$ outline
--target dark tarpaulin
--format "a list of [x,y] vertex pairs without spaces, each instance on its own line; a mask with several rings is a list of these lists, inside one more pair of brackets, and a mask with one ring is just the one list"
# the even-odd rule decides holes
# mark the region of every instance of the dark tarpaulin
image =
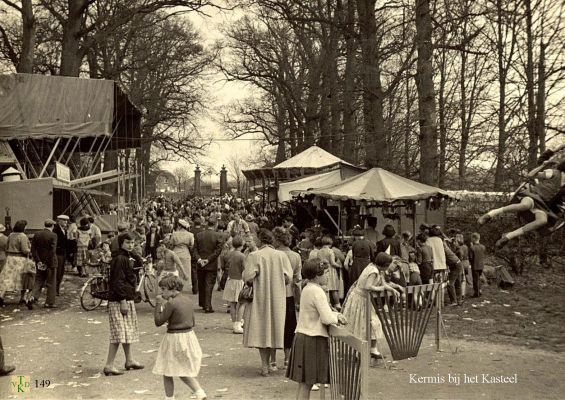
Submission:
[[79,150],[85,152],[90,150],[97,151],[104,138],[113,137],[106,150],[114,150],[141,147],[140,130],[141,114],[133,105],[115,82],[106,80],[31,74],[0,75],[0,140],[29,139],[53,140],[60,138],[75,141],[80,138]]

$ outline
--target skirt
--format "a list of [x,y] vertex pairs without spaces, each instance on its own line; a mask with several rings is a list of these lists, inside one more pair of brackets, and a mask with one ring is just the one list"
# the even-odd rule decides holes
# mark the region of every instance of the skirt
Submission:
[[222,299],[229,302],[238,302],[239,293],[242,289],[244,285],[244,281],[240,279],[232,279],[228,278],[224,290]]
[[8,255],[6,259],[4,267],[0,275],[0,297],[4,297],[5,292],[17,291],[22,290],[22,272],[25,267],[27,258],[25,257],[14,255]]
[[88,260],[89,260],[88,247],[78,245],[77,248],[75,255],[75,265],[77,266],[81,266],[86,265]]
[[137,316],[134,301],[127,301],[129,311],[127,315],[123,316],[120,311],[120,302],[109,301],[109,309],[110,343],[133,343],[139,341],[139,333]]
[[328,270],[328,275],[327,284],[326,286],[328,291],[338,291],[339,289],[339,273],[338,269],[333,267],[329,267]]
[[[356,287],[351,289],[343,306],[342,313],[348,322],[347,329],[356,337],[363,340],[368,340],[368,336],[366,326],[366,320],[367,316],[366,309],[366,299],[368,294],[363,290]],[[370,335],[370,339],[375,340],[375,339],[380,340],[384,339],[384,334],[381,323],[376,313],[375,309],[371,306],[370,311],[370,324],[371,330]]]
[[319,383],[324,384],[330,382],[329,371],[329,338],[321,336],[309,336],[302,333],[296,333],[290,354],[286,377],[298,383],[305,383],[311,385]]
[[152,371],[154,374],[172,377],[197,377],[200,371],[202,356],[202,351],[195,333],[192,330],[188,332],[176,333],[167,333],[161,342],[156,361]]
[[292,296],[286,298],[286,310],[284,332],[284,348],[288,349],[292,348],[295,332],[297,326],[297,322],[295,304],[294,297]]

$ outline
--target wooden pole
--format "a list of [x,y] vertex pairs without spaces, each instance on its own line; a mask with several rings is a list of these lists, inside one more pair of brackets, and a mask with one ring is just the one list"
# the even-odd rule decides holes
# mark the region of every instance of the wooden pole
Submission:
[[439,291],[436,297],[436,328],[435,333],[436,351],[441,351],[440,347],[441,329],[442,311],[444,286],[443,283],[443,276],[441,276],[441,283],[438,288]]

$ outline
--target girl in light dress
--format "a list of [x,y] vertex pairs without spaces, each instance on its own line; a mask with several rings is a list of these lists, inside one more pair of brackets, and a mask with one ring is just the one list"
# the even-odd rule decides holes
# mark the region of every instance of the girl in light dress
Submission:
[[339,270],[341,266],[336,259],[335,254],[332,248],[333,240],[328,236],[324,236],[321,240],[322,247],[317,251],[316,257],[328,263],[329,267],[328,271],[327,288],[332,304],[336,310],[341,311],[341,304],[339,294]]
[[242,324],[243,314],[245,307],[245,303],[238,303],[239,294],[244,285],[242,274],[244,267],[245,256],[241,251],[243,247],[243,240],[240,235],[233,237],[231,244],[234,248],[226,255],[227,263],[227,268],[228,277],[223,294],[223,300],[229,302],[230,306],[230,314],[233,327],[233,333],[238,334],[242,334],[243,332]]
[[197,379],[201,366],[202,352],[197,338],[193,330],[195,323],[192,303],[188,295],[182,292],[183,284],[178,276],[170,275],[163,278],[158,284],[163,293],[157,296],[157,302],[154,313],[154,320],[157,327],[167,323],[167,332],[163,338],[157,354],[157,358],[152,373],[159,375],[163,375],[163,379],[166,398],[170,400],[174,399],[174,377],[178,377],[191,389],[198,400],[206,399],[206,394],[200,385]]
[[[349,330],[357,337],[361,339],[367,339],[366,322],[366,299],[370,291],[390,291],[395,297],[399,297],[405,291],[400,285],[385,282],[385,277],[384,273],[394,259],[388,253],[380,252],[375,258],[374,262],[367,265],[356,282],[349,291],[343,307],[343,314],[349,323]],[[377,345],[377,340],[382,340],[384,337],[381,324],[375,311],[371,306],[371,356],[378,359],[382,357]]]

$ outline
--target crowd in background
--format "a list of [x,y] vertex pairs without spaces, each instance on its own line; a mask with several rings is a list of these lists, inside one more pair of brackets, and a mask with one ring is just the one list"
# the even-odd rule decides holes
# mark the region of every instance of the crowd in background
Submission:
[[[366,318],[371,320],[371,357],[382,358],[383,333],[377,315],[366,316],[365,300],[371,291],[386,291],[399,298],[403,297],[406,286],[446,281],[450,305],[461,305],[472,282],[475,297],[480,296],[480,275],[484,263],[485,249],[476,233],[466,234],[452,229],[445,234],[439,226],[422,225],[414,238],[410,232],[397,233],[392,225],[385,225],[381,233],[376,231],[376,219],[369,216],[365,228],[355,226],[347,238],[335,236],[314,217],[302,232],[295,224],[295,218],[287,209],[263,211],[255,201],[227,197],[210,199],[195,198],[175,201],[158,196],[131,210],[126,220],[118,224],[118,230],[104,238],[93,217],[85,216],[75,219],[64,214],[45,221],[45,230],[35,234],[31,243],[25,233],[25,221],[17,221],[7,241],[0,234],[0,259],[4,264],[0,277],[0,299],[9,291],[21,290],[22,300],[30,309],[39,300],[43,286],[47,289],[45,307],[54,307],[67,262],[82,277],[87,276],[91,267],[103,264],[110,266],[110,344],[107,364],[104,369],[106,376],[123,374],[112,365],[120,343],[126,355],[126,369],[140,369],[144,367],[133,359],[131,344],[138,340],[137,317],[134,303],[136,279],[131,267],[144,261],[142,257],[152,257],[161,289],[160,300],[167,304],[179,295],[176,308],[191,303],[182,296],[198,295],[197,300],[204,313],[214,313],[212,298],[216,287],[220,292],[230,314],[233,334],[243,334],[244,346],[258,349],[261,361],[261,374],[265,376],[277,371],[276,349],[284,349],[284,364],[288,377],[300,383],[299,390],[304,399],[315,384],[327,383],[327,324],[342,323],[356,336],[367,339]],[[194,324],[193,314],[181,310],[167,316],[155,315],[158,325],[182,315],[182,322],[172,322],[190,330]],[[185,356],[199,364],[195,338],[188,335],[183,343],[191,349]],[[26,261],[31,258],[37,266],[31,283],[23,279]],[[166,392],[171,393],[171,381],[165,380]],[[196,376],[199,368],[194,367],[192,374]],[[163,348],[160,357],[168,351]]]

